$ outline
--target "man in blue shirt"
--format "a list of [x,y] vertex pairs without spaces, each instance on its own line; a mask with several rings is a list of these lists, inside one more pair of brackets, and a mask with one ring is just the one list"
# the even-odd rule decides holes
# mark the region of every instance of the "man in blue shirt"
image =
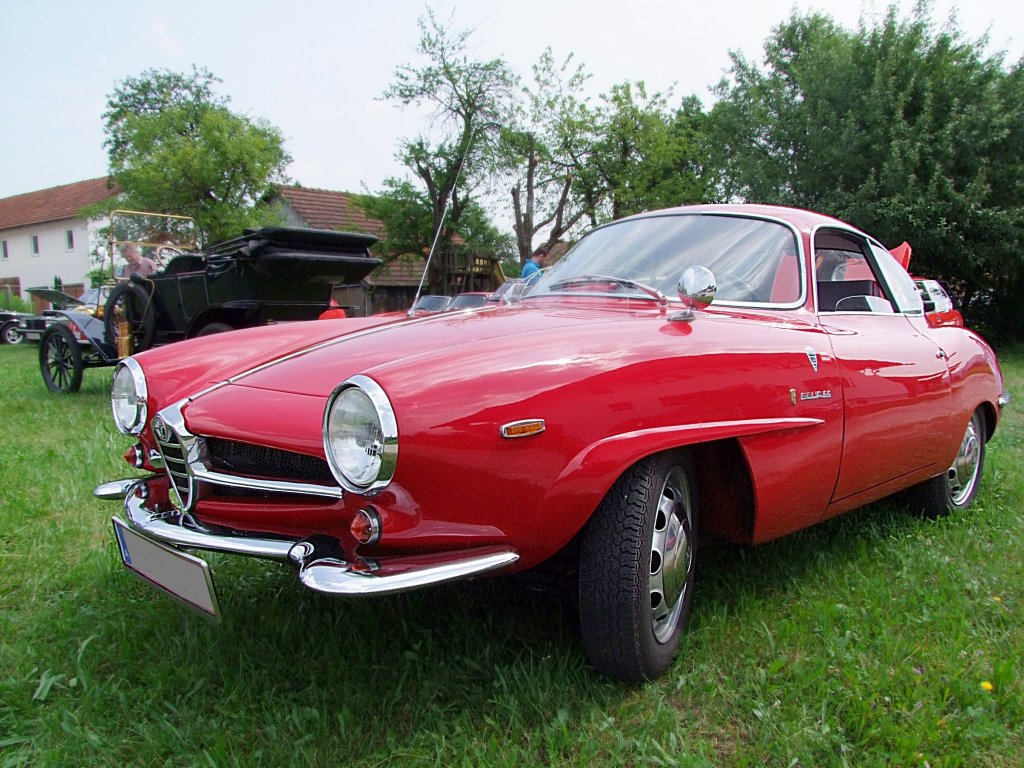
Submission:
[[529,259],[525,263],[521,271],[520,277],[529,284],[536,282],[539,278],[541,270],[548,265],[549,255],[548,249],[542,245],[537,248]]

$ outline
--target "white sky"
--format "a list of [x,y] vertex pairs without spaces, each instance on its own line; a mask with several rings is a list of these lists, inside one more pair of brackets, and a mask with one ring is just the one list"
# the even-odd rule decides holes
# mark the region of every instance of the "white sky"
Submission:
[[[222,79],[217,92],[230,97],[232,110],[267,119],[282,131],[293,162],[288,172],[295,183],[345,191],[378,190],[384,177],[404,174],[394,158],[400,139],[414,136],[421,128],[420,116],[379,99],[399,65],[417,62],[418,20],[427,7],[423,0],[246,0],[119,1],[3,0],[0,20],[0,198],[106,174],[101,115],[115,83],[153,67],[188,72],[194,62]],[[710,105],[710,90],[729,66],[728,52],[735,49],[760,62],[764,39],[794,11],[823,11],[848,28],[855,28],[859,18],[884,13],[887,0],[616,0],[435,0],[431,5],[440,20],[453,14],[456,29],[472,28],[473,54],[482,60],[502,56],[524,79],[544,48],[550,46],[559,60],[571,51],[592,75],[590,87],[595,96],[619,82],[644,80],[652,91],[673,88],[677,98],[694,92]],[[942,24],[956,6],[959,27],[973,40],[989,32],[990,51],[1006,51],[1008,63],[1021,57],[1024,40],[1024,4],[1017,0],[934,0],[933,19]],[[896,4],[907,13],[912,0],[899,0]]]

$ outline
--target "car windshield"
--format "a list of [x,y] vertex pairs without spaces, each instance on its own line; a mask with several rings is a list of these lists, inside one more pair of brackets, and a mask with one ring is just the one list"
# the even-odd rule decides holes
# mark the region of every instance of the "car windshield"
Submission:
[[659,292],[670,297],[676,296],[679,279],[688,267],[703,266],[711,270],[717,281],[717,301],[793,305],[803,294],[796,236],[790,228],[778,222],[732,215],[712,214],[667,214],[628,219],[596,229],[587,235],[556,264],[547,270],[529,295],[595,294],[656,300]]

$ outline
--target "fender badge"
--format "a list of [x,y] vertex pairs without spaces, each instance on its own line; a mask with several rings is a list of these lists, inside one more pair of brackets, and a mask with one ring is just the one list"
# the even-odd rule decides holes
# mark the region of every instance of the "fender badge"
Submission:
[[807,346],[804,350],[813,369],[816,373],[818,370],[818,357],[816,352],[814,348]]
[[797,394],[796,390],[791,388],[790,391],[790,397],[792,405],[796,406],[797,402]]
[[545,421],[542,419],[529,419],[509,423],[501,426],[500,430],[502,437],[507,439],[531,436],[539,434],[545,430]]

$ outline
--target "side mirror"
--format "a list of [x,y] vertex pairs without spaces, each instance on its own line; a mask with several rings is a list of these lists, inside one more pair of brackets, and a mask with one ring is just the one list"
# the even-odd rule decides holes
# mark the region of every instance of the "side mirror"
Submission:
[[680,278],[677,287],[678,294],[685,306],[692,308],[702,308],[711,304],[714,300],[717,290],[716,278],[709,268],[701,266],[694,266],[686,269]]
[[701,266],[693,266],[686,269],[682,274],[677,285],[677,291],[685,309],[669,316],[670,321],[693,321],[695,309],[702,309],[710,305],[714,300],[717,290],[716,278],[709,268]]

